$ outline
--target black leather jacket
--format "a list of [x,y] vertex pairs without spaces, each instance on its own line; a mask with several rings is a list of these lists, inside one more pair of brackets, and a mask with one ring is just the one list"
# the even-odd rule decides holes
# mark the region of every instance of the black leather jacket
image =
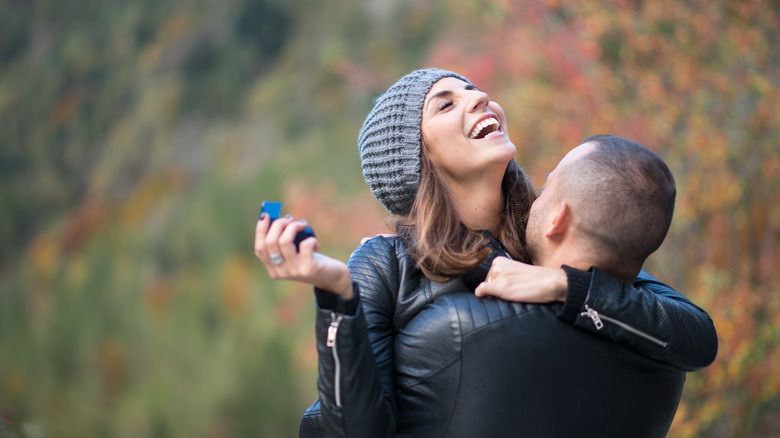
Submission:
[[[676,410],[686,371],[710,365],[717,352],[717,335],[708,314],[643,271],[632,286],[593,268],[585,294],[573,294],[571,287],[566,304],[534,305],[475,298],[468,278],[458,278],[442,283],[429,281],[416,266],[399,237],[376,237],[355,250],[348,264],[360,300],[354,314],[341,313],[329,294],[319,292],[316,329],[319,364],[319,400],[305,413],[301,433],[317,437],[317,429],[331,437],[360,437],[587,436],[665,436]],[[495,240],[490,246],[500,255],[501,245]],[[490,258],[482,268],[483,278],[489,267]]]

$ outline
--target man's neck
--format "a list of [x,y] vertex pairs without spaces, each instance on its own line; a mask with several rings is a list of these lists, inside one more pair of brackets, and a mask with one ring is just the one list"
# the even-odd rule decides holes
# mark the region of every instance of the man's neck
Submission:
[[576,253],[576,251],[566,251],[563,247],[561,249],[550,254],[544,261],[540,262],[540,265],[553,268],[559,268],[563,265],[566,265],[576,269],[586,271],[593,266],[593,261]]
[[593,267],[603,271],[625,282],[630,284],[634,282],[641,268],[637,269],[622,269],[611,266],[593,257],[571,248],[560,247],[549,255],[541,266],[560,268],[563,264],[576,269],[586,271]]

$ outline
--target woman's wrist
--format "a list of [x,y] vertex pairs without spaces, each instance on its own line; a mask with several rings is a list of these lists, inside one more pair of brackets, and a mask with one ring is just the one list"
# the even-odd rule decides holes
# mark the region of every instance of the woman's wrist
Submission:
[[561,268],[556,270],[558,274],[554,279],[554,291],[555,289],[554,297],[554,301],[565,302],[568,294],[568,290],[569,286],[567,274],[565,270]]
[[342,300],[351,300],[354,296],[354,290],[348,270],[346,274],[341,280],[341,285],[336,293],[340,296]]
[[321,290],[337,295],[343,300],[349,300],[354,297],[354,293],[350,274],[348,269],[344,268],[345,269],[326,281],[313,285]]

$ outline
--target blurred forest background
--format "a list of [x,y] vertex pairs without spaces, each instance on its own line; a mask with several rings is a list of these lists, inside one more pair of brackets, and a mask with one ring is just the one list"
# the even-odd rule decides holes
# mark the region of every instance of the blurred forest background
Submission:
[[677,209],[670,236],[646,268],[709,311],[719,331],[720,353],[712,367],[690,374],[671,437],[780,437],[780,147],[780,2],[749,0],[623,0],[566,2],[551,0],[185,0],[0,0],[0,437],[294,437],[301,413],[316,396],[316,355],[313,338],[313,300],[309,288],[286,282],[271,282],[252,253],[254,226],[261,200],[284,200],[286,213],[309,218],[326,252],[345,260],[363,237],[384,231],[384,211],[370,196],[360,172],[355,136],[375,97],[402,75],[415,68],[437,66],[462,72],[504,106],[520,161],[539,185],[565,152],[591,134],[612,133],[635,139],[663,155],[679,182]]

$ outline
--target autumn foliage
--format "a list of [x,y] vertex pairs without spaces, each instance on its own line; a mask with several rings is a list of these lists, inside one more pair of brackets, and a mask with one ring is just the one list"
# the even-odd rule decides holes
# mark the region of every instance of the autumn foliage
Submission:
[[672,168],[678,187],[676,214],[668,239],[645,267],[710,312],[721,341],[717,360],[709,368],[689,374],[671,437],[770,437],[780,435],[780,262],[780,5],[775,1],[666,0],[652,1],[469,0],[404,2],[233,0],[81,2],[6,1],[0,7],[0,192],[0,228],[0,436],[296,436],[299,414],[316,396],[316,353],[313,342],[313,303],[307,286],[269,280],[251,252],[254,222],[262,199],[283,199],[285,212],[309,219],[327,253],[345,260],[363,237],[382,232],[384,212],[370,196],[360,174],[355,136],[374,98],[406,71],[436,65],[463,73],[504,107],[520,163],[539,183],[569,149],[591,134],[612,133],[635,140],[658,152]]
[[[456,63],[456,68],[482,80],[508,111],[513,137],[520,145],[520,161],[536,175],[543,174],[571,147],[593,133],[613,133],[634,139],[661,153],[676,175],[679,196],[673,229],[661,251],[648,266],[711,313],[720,337],[719,359],[708,369],[689,375],[685,397],[673,427],[671,436],[772,436],[780,433],[777,410],[780,405],[780,292],[776,268],[780,263],[778,248],[780,227],[780,157],[777,139],[780,128],[780,64],[778,4],[769,2],[658,1],[566,2],[499,2],[500,15],[489,29],[473,33],[453,32],[432,55],[435,60]],[[465,49],[476,62],[463,61]]]

